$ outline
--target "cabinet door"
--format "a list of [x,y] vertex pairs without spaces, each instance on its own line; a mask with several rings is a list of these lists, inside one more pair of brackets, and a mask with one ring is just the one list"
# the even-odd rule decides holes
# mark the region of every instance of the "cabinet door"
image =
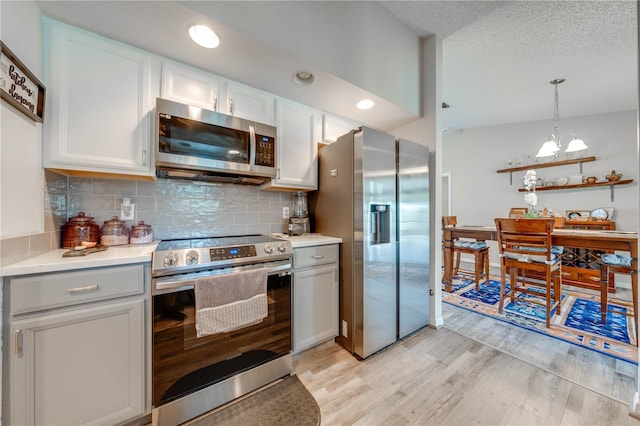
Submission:
[[326,143],[331,143],[336,142],[337,138],[359,127],[355,122],[340,117],[325,113],[323,114],[322,135],[322,141]]
[[152,55],[134,48],[64,24],[46,19],[44,32],[45,78],[47,82],[47,99],[43,153],[44,167],[64,170],[153,176],[152,159],[152,140],[153,110],[159,90],[159,62]]
[[8,424],[23,425],[53,425],[116,424],[145,414],[144,349],[144,298],[133,300],[97,304],[85,307],[37,316],[13,322],[11,326],[11,338],[9,360],[10,369],[9,416]]
[[269,94],[238,83],[228,81],[226,94],[227,102],[226,110],[221,110],[223,113],[258,122],[275,126],[275,97]]
[[279,99],[277,106],[278,123],[277,128],[277,175],[268,187],[277,188],[311,190],[317,190],[317,146],[316,142],[319,135],[320,119],[320,113],[313,109],[297,103]]
[[338,264],[333,264],[293,273],[294,285],[293,351],[298,352],[326,340],[338,336]]
[[217,111],[219,107],[218,102],[225,84],[222,78],[210,73],[184,65],[168,61],[163,61],[162,66],[162,81],[161,98],[172,100],[185,104],[199,107],[210,110]]

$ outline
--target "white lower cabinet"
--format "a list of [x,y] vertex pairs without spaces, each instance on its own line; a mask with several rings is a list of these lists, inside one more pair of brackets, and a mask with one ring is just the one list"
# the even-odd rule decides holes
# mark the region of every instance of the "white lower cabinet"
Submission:
[[[128,275],[128,289],[123,289],[124,294],[133,289],[139,288],[144,276],[143,265],[131,266],[96,269],[97,274],[80,270],[78,281],[73,273],[53,274],[11,280],[5,287],[9,294],[9,303],[24,283],[40,283],[43,288],[60,276],[69,278],[65,292],[71,301],[78,296],[80,303],[62,308],[36,311],[25,314],[12,314],[9,320],[9,334],[5,340],[5,358],[9,381],[5,380],[3,417],[8,425],[74,425],[97,424],[112,425],[144,416],[147,412],[145,370],[145,294],[86,303],[82,298],[85,293],[98,294],[111,285],[104,271]],[[37,291],[37,284],[30,289]]]
[[339,305],[338,300],[339,283],[338,244],[300,248],[294,248],[293,293],[294,304],[293,325],[293,352],[296,353],[320,343],[338,336]]

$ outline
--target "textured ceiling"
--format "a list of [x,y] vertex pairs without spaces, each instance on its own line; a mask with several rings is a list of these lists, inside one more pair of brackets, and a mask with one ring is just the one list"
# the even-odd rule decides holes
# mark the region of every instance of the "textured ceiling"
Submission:
[[461,128],[553,118],[553,87],[549,82],[556,78],[565,78],[566,82],[559,86],[560,116],[574,116],[636,109],[638,100],[637,79],[638,48],[637,44],[636,1],[570,1],[452,2],[432,1],[412,2],[382,1],[382,5],[421,36],[436,33],[443,38],[443,100],[452,106],[443,113],[444,127]]

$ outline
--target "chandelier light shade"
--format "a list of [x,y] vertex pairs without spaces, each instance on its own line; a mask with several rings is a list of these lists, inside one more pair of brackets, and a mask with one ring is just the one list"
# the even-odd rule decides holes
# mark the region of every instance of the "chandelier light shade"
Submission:
[[540,149],[536,155],[536,157],[548,157],[557,155],[557,153],[561,151],[561,142],[563,137],[570,135],[573,137],[565,151],[566,153],[570,153],[582,151],[588,149],[587,145],[573,133],[568,133],[558,137],[559,117],[559,104],[558,85],[566,81],[562,77],[549,82],[555,86],[554,95],[554,131]]

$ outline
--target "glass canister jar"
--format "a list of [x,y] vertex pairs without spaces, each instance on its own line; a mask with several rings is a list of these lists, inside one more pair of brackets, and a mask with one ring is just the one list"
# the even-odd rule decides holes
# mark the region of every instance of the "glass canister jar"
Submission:
[[62,238],[62,248],[72,249],[77,246],[81,246],[83,242],[98,243],[100,235],[100,226],[93,221],[93,217],[86,216],[84,212],[79,212],[77,216],[69,218],[68,222],[62,226],[61,230]]
[[151,243],[153,240],[153,234],[151,226],[144,223],[144,221],[140,221],[137,225],[132,225],[131,230],[129,235],[130,239],[130,244],[140,244]]
[[129,243],[129,230],[126,226],[125,221],[119,220],[118,216],[113,216],[111,220],[104,221],[104,224],[101,229],[101,244],[106,246],[125,245]]

